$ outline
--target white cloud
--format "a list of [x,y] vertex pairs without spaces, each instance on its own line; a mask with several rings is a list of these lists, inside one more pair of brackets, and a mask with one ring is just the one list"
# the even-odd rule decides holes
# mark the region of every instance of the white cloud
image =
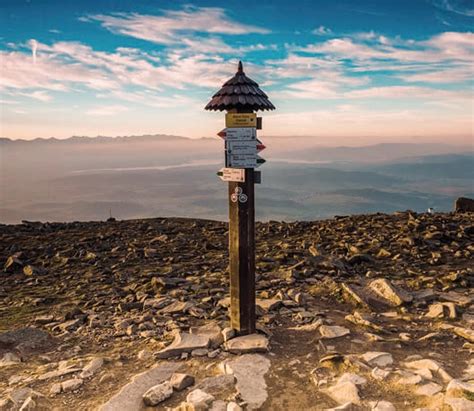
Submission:
[[472,2],[468,0],[469,1],[463,0],[431,0],[432,4],[436,7],[442,10],[465,16],[472,17],[474,16],[474,9],[472,6]]
[[105,106],[99,106],[86,111],[85,114],[95,116],[110,116],[122,113],[129,110],[128,109],[128,108],[122,105],[107,105]]
[[227,16],[224,9],[207,7],[200,8],[196,7],[188,7],[180,11],[165,11],[162,16],[146,15],[134,13],[122,13],[111,15],[100,14],[87,16],[83,21],[98,21],[105,28],[112,32],[161,44],[176,44],[181,42],[183,38],[192,33],[199,33],[236,35],[252,33],[267,34],[270,30],[255,26],[247,25],[234,21]]
[[322,25],[312,31],[312,34],[324,36],[326,35],[330,35],[332,34],[332,30]]

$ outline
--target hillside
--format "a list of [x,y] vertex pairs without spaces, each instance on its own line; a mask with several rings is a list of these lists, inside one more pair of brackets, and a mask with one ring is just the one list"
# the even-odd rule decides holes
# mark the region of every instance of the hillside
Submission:
[[[212,410],[239,409],[290,410],[322,410],[353,402],[342,409],[365,410],[472,409],[474,370],[474,274],[473,270],[474,218],[473,214],[422,214],[402,212],[398,213],[338,217],[326,220],[287,223],[275,221],[257,223],[257,283],[259,338],[262,343],[256,354],[248,341],[242,343],[248,353],[232,339],[223,344],[220,330],[227,326],[228,283],[227,224],[218,221],[172,218],[161,218],[108,222],[42,223],[29,221],[19,225],[0,225],[0,260],[4,266],[0,281],[0,410],[18,409],[27,400],[39,409],[146,410],[142,396],[151,386],[167,380],[176,371],[194,376],[180,381],[171,397],[160,403],[158,409],[177,407],[183,401],[200,395]],[[169,343],[180,338],[188,345],[174,343],[172,352]]]

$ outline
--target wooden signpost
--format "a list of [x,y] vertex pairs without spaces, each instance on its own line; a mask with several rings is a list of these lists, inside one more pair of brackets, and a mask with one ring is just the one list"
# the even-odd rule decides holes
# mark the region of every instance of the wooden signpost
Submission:
[[261,119],[257,117],[254,111],[261,110],[271,110],[275,108],[266,95],[253,80],[249,79],[244,72],[240,61],[236,75],[226,82],[207,105],[206,110],[227,110],[225,129],[217,134],[225,140],[225,162],[226,166],[217,173],[223,181],[228,181],[229,211],[229,221],[230,295],[231,300],[230,309],[230,316],[231,326],[240,335],[254,333],[256,329],[255,298],[255,196],[254,184],[261,182],[261,173],[254,170],[266,161],[256,154],[265,148],[262,142],[258,139],[256,130],[261,128]]

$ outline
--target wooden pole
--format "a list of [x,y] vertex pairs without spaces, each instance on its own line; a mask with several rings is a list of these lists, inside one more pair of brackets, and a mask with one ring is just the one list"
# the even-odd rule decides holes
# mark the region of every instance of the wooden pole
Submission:
[[241,183],[235,182],[229,182],[229,244],[230,266],[230,294],[231,302],[230,307],[231,327],[235,329],[238,335],[246,335],[256,332],[256,322],[255,305],[256,301],[255,286],[255,208],[254,185],[254,168],[246,168],[245,173],[245,182]]

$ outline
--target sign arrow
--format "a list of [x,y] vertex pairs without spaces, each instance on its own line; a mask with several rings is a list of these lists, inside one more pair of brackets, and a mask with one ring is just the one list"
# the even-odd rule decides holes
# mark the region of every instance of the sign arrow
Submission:
[[258,156],[257,157],[256,161],[257,165],[256,167],[258,167],[265,163],[266,161],[265,159]]
[[245,182],[245,170],[243,169],[231,168],[222,168],[216,173],[220,178],[223,181],[241,182]]
[[224,129],[220,131],[216,134],[220,137],[224,139],[225,139],[226,135],[226,129]]
[[256,148],[257,148],[257,152],[263,151],[266,147],[259,139],[257,139],[257,143]]

